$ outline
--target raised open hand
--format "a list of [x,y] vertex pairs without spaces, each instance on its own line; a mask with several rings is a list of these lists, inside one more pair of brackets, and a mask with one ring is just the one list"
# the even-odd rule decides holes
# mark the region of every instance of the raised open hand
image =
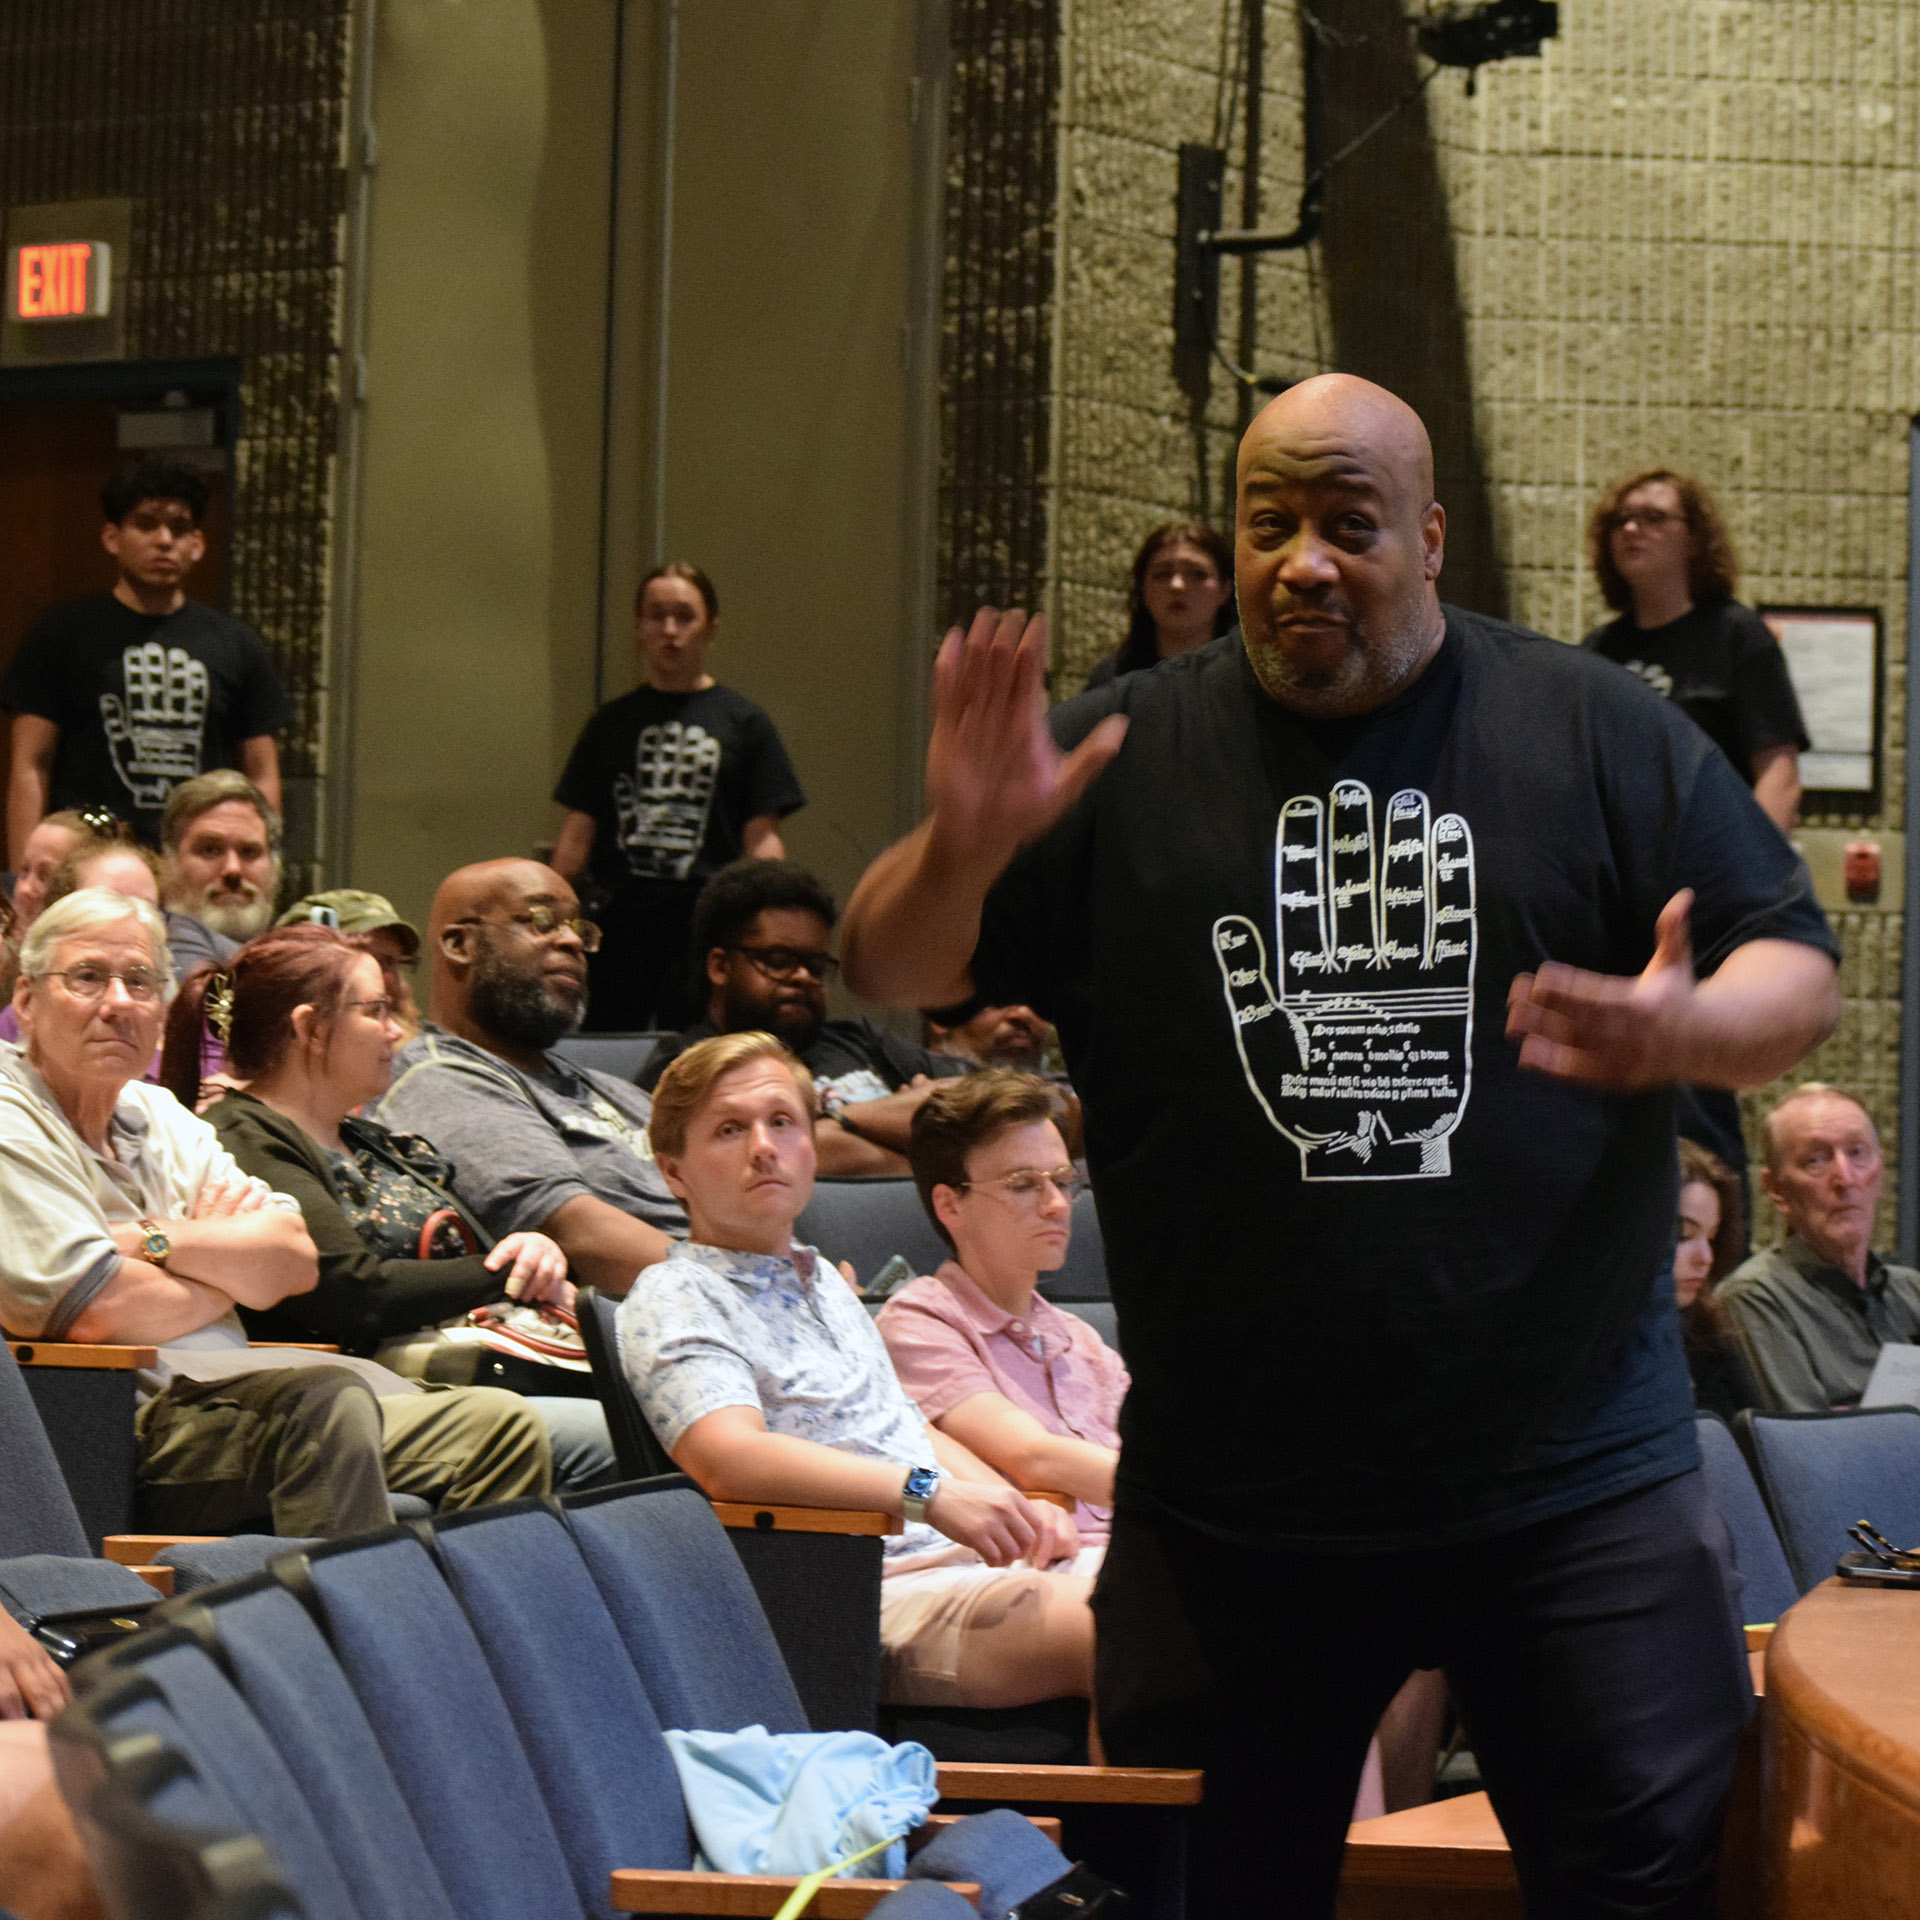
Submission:
[[1449,1136],[1461,1119],[1470,1091],[1472,990],[1477,938],[1473,847],[1466,821],[1454,813],[1430,821],[1426,795],[1403,790],[1388,801],[1385,847],[1376,861],[1373,792],[1362,782],[1348,779],[1334,786],[1329,807],[1316,796],[1296,796],[1283,806],[1276,833],[1277,994],[1261,932],[1244,916],[1223,916],[1213,927],[1213,943],[1237,1045],[1249,1084],[1273,1126],[1299,1149],[1304,1180],[1437,1177],[1450,1173]]
[[1551,1076],[1610,1091],[1633,1092],[1686,1078],[1685,1033],[1696,984],[1689,925],[1693,893],[1683,889],[1668,902],[1657,921],[1655,953],[1639,976],[1610,976],[1551,962],[1514,978],[1509,990],[1507,1036],[1520,1042],[1520,1064]]
[[948,841],[1001,864],[1057,821],[1116,755],[1128,725],[1123,715],[1106,717],[1073,751],[1062,754],[1048,728],[1044,674],[1047,646],[1046,617],[981,609],[966,632],[950,629],[939,652],[934,675],[934,719],[928,752],[927,796],[940,832]]

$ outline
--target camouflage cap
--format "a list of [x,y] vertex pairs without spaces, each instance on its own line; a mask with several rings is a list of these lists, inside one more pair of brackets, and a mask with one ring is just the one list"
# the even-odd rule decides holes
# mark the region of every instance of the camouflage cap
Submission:
[[[421,938],[416,928],[402,918],[385,897],[363,890],[337,889],[305,896],[280,915],[275,924],[282,927],[307,923],[334,924],[345,934],[366,934],[389,928],[400,936],[409,961],[418,956]],[[320,916],[329,913],[334,917],[330,922]]]

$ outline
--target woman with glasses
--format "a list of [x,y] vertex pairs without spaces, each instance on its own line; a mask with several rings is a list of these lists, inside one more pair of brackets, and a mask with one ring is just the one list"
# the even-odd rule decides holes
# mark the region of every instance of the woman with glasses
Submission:
[[1792,831],[1800,800],[1799,755],[1810,745],[1784,657],[1765,621],[1734,598],[1738,572],[1728,530],[1712,497],[1698,480],[1664,467],[1635,473],[1606,490],[1588,525],[1589,554],[1603,598],[1618,617],[1587,636],[1584,645],[1625,666],[1677,704],[1721,749],[1783,832]]
[[928,1421],[1024,1489],[1070,1492],[1084,1549],[1075,1571],[1093,1572],[1109,1528],[1119,1441],[1116,1417],[1130,1380],[1123,1362],[1086,1322],[1053,1306],[1036,1292],[1040,1273],[1058,1270],[1067,1256],[1074,1194],[1081,1184],[1060,1131],[1061,1095],[1035,1076],[991,1068],[935,1087],[913,1117],[909,1149],[912,1170],[933,1226],[955,1253],[936,1273],[913,1281],[889,1300],[877,1320],[900,1379]]
[[[168,1021],[162,1081],[187,1103],[198,1088],[203,1035],[223,1041],[233,1075],[245,1085],[210,1105],[204,1116],[241,1168],[297,1201],[319,1255],[319,1285],[254,1323],[261,1338],[331,1342],[414,1375],[432,1364],[431,1344],[407,1339],[505,1299],[572,1310],[574,1292],[561,1248],[540,1232],[513,1233],[495,1243],[450,1190],[454,1168],[422,1137],[392,1131],[357,1112],[386,1092],[400,1035],[388,971],[363,938],[309,923],[273,930],[246,944],[224,966],[202,965],[183,985]],[[599,1405],[569,1396],[528,1396],[552,1440],[556,1483],[569,1488],[611,1477],[612,1455]]]

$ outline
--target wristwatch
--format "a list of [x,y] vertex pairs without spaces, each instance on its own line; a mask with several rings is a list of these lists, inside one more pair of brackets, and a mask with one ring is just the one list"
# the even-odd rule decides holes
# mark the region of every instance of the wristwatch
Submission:
[[937,1492],[941,1477],[938,1468],[919,1466],[908,1471],[903,1488],[902,1505],[904,1517],[909,1524],[925,1522],[928,1505]]
[[136,1222],[142,1237],[142,1252],[144,1259],[153,1265],[165,1269],[171,1250],[170,1238],[153,1220],[142,1218]]

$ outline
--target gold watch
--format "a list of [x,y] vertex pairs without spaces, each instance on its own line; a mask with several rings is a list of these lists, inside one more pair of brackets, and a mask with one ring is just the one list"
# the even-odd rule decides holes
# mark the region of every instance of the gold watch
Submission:
[[153,1220],[142,1218],[136,1222],[142,1237],[142,1257],[151,1264],[165,1270],[171,1251],[170,1238]]

